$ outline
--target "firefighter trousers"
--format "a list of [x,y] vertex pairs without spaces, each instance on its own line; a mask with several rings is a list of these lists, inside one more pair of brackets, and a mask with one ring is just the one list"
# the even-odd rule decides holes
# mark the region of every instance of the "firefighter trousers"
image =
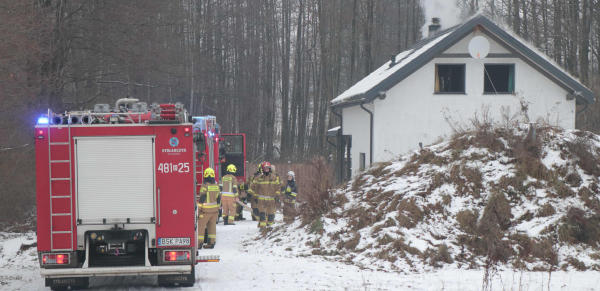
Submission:
[[269,197],[267,198],[259,198],[259,212],[260,220],[259,227],[269,226],[273,225],[275,216],[275,212],[276,208],[274,197]]
[[253,221],[258,221],[260,220],[259,213],[260,213],[259,208],[260,203],[257,195],[252,195],[251,200],[251,207],[253,210],[252,217],[253,215]]
[[216,224],[218,216],[218,212],[214,212],[208,213],[204,212],[200,212],[198,219],[198,246],[202,245],[204,241],[205,236],[200,234],[204,232],[205,226],[207,229],[207,237],[208,235],[207,243],[213,246],[216,242]]
[[222,205],[223,209],[222,216],[225,224],[234,222],[236,210],[236,205],[235,198],[223,197],[222,200]]

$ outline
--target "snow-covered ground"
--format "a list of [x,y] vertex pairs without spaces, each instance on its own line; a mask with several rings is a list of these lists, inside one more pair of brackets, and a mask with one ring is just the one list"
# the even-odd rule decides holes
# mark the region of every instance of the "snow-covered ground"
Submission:
[[[408,275],[391,272],[363,270],[356,266],[327,260],[320,256],[297,257],[289,251],[276,249],[272,251],[260,245],[256,223],[251,221],[243,221],[234,226],[217,225],[218,242],[214,250],[202,250],[205,255],[219,254],[222,262],[198,264],[196,268],[196,286],[184,290],[483,290],[484,270],[442,270],[434,272]],[[35,242],[35,234],[0,233],[0,290],[49,290],[40,276],[35,246],[21,252],[21,244],[29,245]],[[521,272],[502,271],[494,277],[490,290],[549,290],[591,290],[600,290],[600,278],[596,271],[578,272],[554,272],[548,285],[548,272]],[[156,276],[139,276],[137,277],[100,277],[90,279],[90,290],[165,290],[157,285]]]

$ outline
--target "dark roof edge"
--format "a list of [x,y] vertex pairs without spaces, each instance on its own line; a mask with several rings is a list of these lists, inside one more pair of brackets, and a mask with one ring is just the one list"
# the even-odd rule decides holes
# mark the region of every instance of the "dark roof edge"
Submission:
[[473,27],[478,24],[484,25],[485,29],[499,38],[526,58],[530,60],[536,65],[540,67],[559,82],[563,84],[575,92],[581,92],[581,96],[576,96],[578,105],[592,104],[595,103],[594,95],[592,91],[541,56],[519,41],[488,19],[481,15],[477,15],[462,25],[461,25],[442,40],[410,62],[401,69],[388,77],[363,94],[359,94],[351,97],[344,101],[334,104],[329,103],[332,108],[345,108],[355,106],[363,103],[369,103],[376,99],[380,91],[386,91],[400,82],[430,61],[441,51],[450,47],[459,41],[469,33],[472,32]]

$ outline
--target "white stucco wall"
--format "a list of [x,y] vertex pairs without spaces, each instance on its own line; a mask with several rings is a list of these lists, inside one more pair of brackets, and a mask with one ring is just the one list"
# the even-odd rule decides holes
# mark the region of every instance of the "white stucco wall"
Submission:
[[[374,162],[390,161],[393,157],[388,151],[397,156],[418,148],[419,141],[428,146],[440,136],[450,136],[453,130],[445,120],[443,111],[447,112],[456,120],[463,120],[466,124],[476,111],[480,112],[483,104],[489,107],[495,120],[500,121],[502,105],[511,107],[511,112],[516,112],[519,107],[518,95],[529,102],[529,117],[533,121],[540,117],[549,119],[566,129],[575,128],[576,101],[566,101],[566,91],[518,58],[475,59],[471,58],[436,58],[388,91],[386,100],[376,99],[373,103],[374,121]],[[368,166],[369,140],[369,125],[368,114],[356,106],[343,110],[344,123],[343,128],[344,134],[351,134],[353,138],[352,156],[353,174],[358,172],[358,152],[366,152]],[[511,94],[495,95],[484,95],[484,65],[490,63],[515,64],[515,90],[517,97]],[[434,94],[435,70],[435,63],[451,64],[449,63],[466,64],[466,94]],[[445,53],[468,53],[467,45],[472,35],[470,35],[449,49]],[[506,49],[489,39],[491,46],[491,53],[508,53]]]
[[[352,135],[351,159],[352,173],[353,177],[359,170],[359,153],[365,153],[365,165],[368,166],[370,162],[369,160],[370,142],[370,117],[368,113],[358,106],[343,109],[343,124],[342,129],[344,135]],[[364,107],[372,111],[373,111],[373,105],[368,104]]]

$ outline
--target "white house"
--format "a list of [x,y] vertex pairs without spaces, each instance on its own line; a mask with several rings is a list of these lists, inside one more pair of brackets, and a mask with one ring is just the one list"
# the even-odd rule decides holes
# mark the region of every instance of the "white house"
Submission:
[[353,176],[372,163],[392,160],[396,156],[430,143],[442,136],[452,135],[452,129],[445,119],[443,111],[456,120],[462,119],[466,121],[484,106],[488,106],[495,119],[499,121],[501,106],[512,106],[512,112],[518,111],[519,97],[529,102],[528,115],[533,122],[539,117],[550,119],[567,129],[575,128],[576,114],[576,105],[587,105],[595,102],[593,92],[583,85],[542,54],[523,41],[516,38],[483,16],[478,15],[457,26],[442,31],[436,18],[430,28],[430,35],[394,58],[331,101],[332,111],[342,119],[342,127],[328,131],[328,136],[343,136],[350,144],[351,171]]

